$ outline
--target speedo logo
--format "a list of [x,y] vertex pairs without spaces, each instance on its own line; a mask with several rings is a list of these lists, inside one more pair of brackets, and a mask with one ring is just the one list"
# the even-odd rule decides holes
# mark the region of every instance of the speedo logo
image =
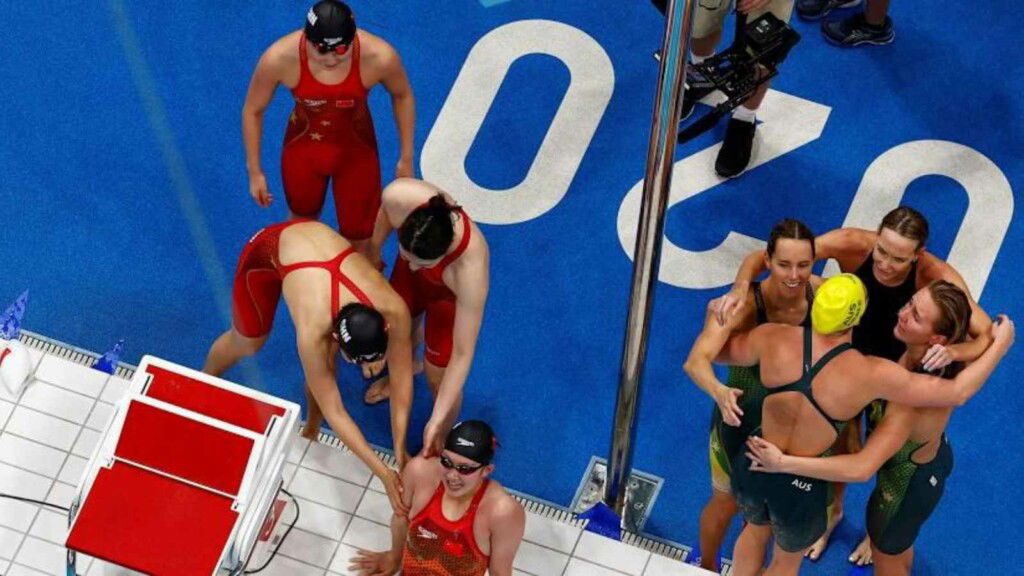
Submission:
[[307,20],[311,26],[315,26],[318,18],[311,6],[307,14]]
[[341,37],[337,37],[333,38],[324,38],[324,43],[331,45],[337,44],[342,42],[343,38]]
[[472,442],[463,438],[457,438],[455,443],[459,446],[470,447],[475,447],[475,443]]
[[438,535],[431,532],[427,530],[424,527],[420,526],[417,528],[418,532],[418,537],[426,539],[438,539]]
[[812,488],[812,483],[808,482],[802,482],[798,479],[794,479],[791,484],[791,486],[795,486],[797,489],[805,491],[810,492]]
[[327,100],[302,99],[304,105],[311,107],[316,107],[321,106],[327,103]]

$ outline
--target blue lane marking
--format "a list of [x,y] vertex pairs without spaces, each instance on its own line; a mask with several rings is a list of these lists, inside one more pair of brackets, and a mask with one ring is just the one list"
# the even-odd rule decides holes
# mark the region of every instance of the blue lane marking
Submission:
[[[140,46],[138,38],[122,0],[110,0],[109,6],[113,16],[116,29],[134,81],[143,104],[150,127],[156,139],[173,185],[182,212],[186,220],[203,269],[212,291],[224,324],[231,325],[231,296],[228,290],[229,279],[217,253],[215,245],[204,215],[204,211],[194,191],[184,159],[169,123],[164,105]],[[253,358],[239,364],[249,385],[263,389],[260,369]]]

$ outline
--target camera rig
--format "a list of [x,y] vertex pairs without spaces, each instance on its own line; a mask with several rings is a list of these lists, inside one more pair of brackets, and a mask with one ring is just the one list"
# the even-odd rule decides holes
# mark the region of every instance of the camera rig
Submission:
[[713,128],[719,120],[749,98],[760,86],[778,74],[778,67],[786,58],[791,48],[800,41],[800,34],[769,12],[748,23],[745,14],[737,13],[735,37],[731,46],[719,54],[710,57],[699,64],[687,64],[707,79],[711,86],[706,89],[705,94],[718,89],[727,99],[681,130],[678,135],[678,142],[684,143]]

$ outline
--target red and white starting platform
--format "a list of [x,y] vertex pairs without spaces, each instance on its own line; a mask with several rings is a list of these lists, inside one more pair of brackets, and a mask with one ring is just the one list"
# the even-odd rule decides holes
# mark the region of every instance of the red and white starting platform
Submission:
[[147,355],[136,370],[128,392],[117,405],[113,420],[92,455],[71,507],[70,530],[66,540],[69,576],[75,574],[76,552],[131,570],[156,576],[179,576],[237,574],[265,553],[282,510],[277,498],[283,482],[283,471],[290,442],[296,439],[299,405]]

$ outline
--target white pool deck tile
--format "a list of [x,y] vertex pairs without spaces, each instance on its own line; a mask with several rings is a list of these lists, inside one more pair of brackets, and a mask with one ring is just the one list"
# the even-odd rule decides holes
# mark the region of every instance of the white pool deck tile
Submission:
[[65,420],[22,406],[18,406],[13,411],[3,431],[67,452],[71,450],[76,440],[80,430],[80,426],[72,422]]
[[[60,357],[30,349],[37,370],[20,396],[0,395],[0,491],[68,507],[75,495],[87,463],[130,383],[123,378],[108,376]],[[301,510],[299,521],[264,574],[297,576],[348,576],[350,561],[359,549],[380,550],[390,546],[391,507],[381,484],[360,460],[347,450],[297,437],[290,445],[283,483],[296,498]],[[609,540],[562,521],[528,511],[525,536],[514,563],[516,576],[708,576],[708,572],[633,546]],[[34,504],[0,498],[0,575],[65,575],[66,513]],[[77,571],[83,575],[112,573],[102,562],[80,556]]]

